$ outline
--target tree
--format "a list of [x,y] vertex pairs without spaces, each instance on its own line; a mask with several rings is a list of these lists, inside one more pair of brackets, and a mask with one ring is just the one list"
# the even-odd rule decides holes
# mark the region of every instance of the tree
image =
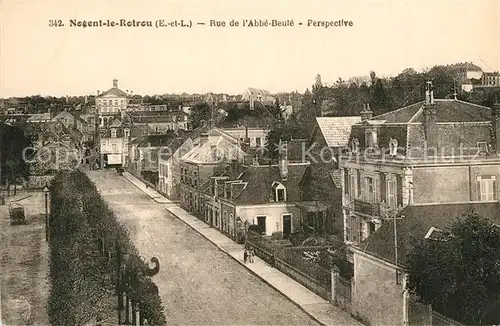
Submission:
[[470,324],[499,324],[500,317],[500,228],[487,219],[475,214],[469,214],[455,221],[452,227],[444,231],[442,240],[416,239],[413,248],[407,257],[407,266],[409,273],[409,289],[416,294],[421,302],[432,305],[434,309],[460,322]]
[[387,108],[390,107],[390,98],[388,97],[386,92],[382,84],[382,82],[380,78],[376,81],[374,88],[371,102],[371,106],[374,113],[376,115],[389,111]]
[[[18,181],[27,180],[29,177],[29,167],[27,160],[32,152],[29,150],[32,146],[31,142],[24,134],[23,130],[19,128],[0,123],[0,184],[6,184],[8,193],[10,194],[10,183],[16,185]],[[14,192],[16,192],[16,188],[14,188]]]
[[193,129],[198,127],[204,122],[208,121],[211,117],[211,108],[208,104],[203,102],[204,103],[198,103],[193,106],[191,113],[190,118]]

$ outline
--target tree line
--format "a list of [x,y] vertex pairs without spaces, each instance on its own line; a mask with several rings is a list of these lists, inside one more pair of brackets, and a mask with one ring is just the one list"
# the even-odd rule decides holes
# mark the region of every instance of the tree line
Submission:
[[[104,201],[93,184],[82,171],[60,172],[50,185],[51,204],[49,228],[50,265],[49,277],[51,286],[48,303],[48,315],[52,325],[84,325],[90,322],[99,322],[118,319],[115,302],[117,302],[120,316],[136,310],[140,311],[140,325],[147,319],[148,325],[165,325],[166,321],[157,288],[150,277],[158,271],[158,260],[156,269],[151,270],[133,245],[125,228],[119,223],[111,210]],[[129,322],[137,323],[135,311],[131,320],[126,318]],[[124,294],[127,304],[123,305]]]

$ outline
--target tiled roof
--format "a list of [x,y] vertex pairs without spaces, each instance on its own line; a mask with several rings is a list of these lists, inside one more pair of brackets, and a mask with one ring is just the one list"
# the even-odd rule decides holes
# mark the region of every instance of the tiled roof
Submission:
[[337,188],[342,189],[342,170],[338,169],[337,170],[331,171],[329,171],[330,176],[332,179],[334,183]]
[[357,116],[352,117],[320,117],[316,118],[317,123],[321,131],[326,142],[329,147],[344,147],[348,145],[348,142],[351,131],[351,126],[361,121],[361,117]]
[[[396,220],[397,226],[398,260],[399,264],[404,266],[406,255],[411,251],[413,240],[417,238],[423,238],[432,226],[442,230],[452,226],[455,219],[469,213],[476,213],[484,217],[491,219],[495,224],[500,224],[500,204],[496,202],[494,203],[474,203],[442,204],[419,206],[408,206],[402,210],[400,214],[404,218]],[[359,245],[359,248],[377,257],[388,261],[394,263],[394,225],[393,221],[385,221],[381,227]]]
[[271,203],[270,199],[272,194],[272,185],[274,181],[280,182],[286,187],[287,197],[287,202],[296,202],[300,201],[300,189],[299,185],[309,165],[308,163],[293,164],[289,162],[288,167],[288,175],[286,181],[282,181],[279,168],[277,165],[266,166],[262,165],[256,166],[245,166],[243,173],[239,179],[245,184],[239,193],[235,193],[234,199],[235,203],[242,204],[254,204],[252,205]]

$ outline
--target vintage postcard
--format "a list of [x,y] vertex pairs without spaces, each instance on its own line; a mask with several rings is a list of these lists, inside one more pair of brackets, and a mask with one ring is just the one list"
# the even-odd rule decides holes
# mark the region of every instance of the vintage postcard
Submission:
[[500,129],[500,1],[395,0],[283,1],[167,0],[0,0],[0,325],[500,325]]

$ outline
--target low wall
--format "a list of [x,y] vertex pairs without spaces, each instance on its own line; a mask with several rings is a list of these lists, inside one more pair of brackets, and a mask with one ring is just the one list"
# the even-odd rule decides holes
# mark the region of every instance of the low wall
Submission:
[[352,285],[351,281],[334,274],[335,280],[334,279],[335,285],[335,293],[334,304],[344,310],[344,311],[351,312]]
[[292,278],[304,286],[324,299],[330,302],[331,296],[330,290],[325,287],[320,283],[311,277],[301,272],[285,262],[279,259],[275,259],[275,263],[274,267]]

